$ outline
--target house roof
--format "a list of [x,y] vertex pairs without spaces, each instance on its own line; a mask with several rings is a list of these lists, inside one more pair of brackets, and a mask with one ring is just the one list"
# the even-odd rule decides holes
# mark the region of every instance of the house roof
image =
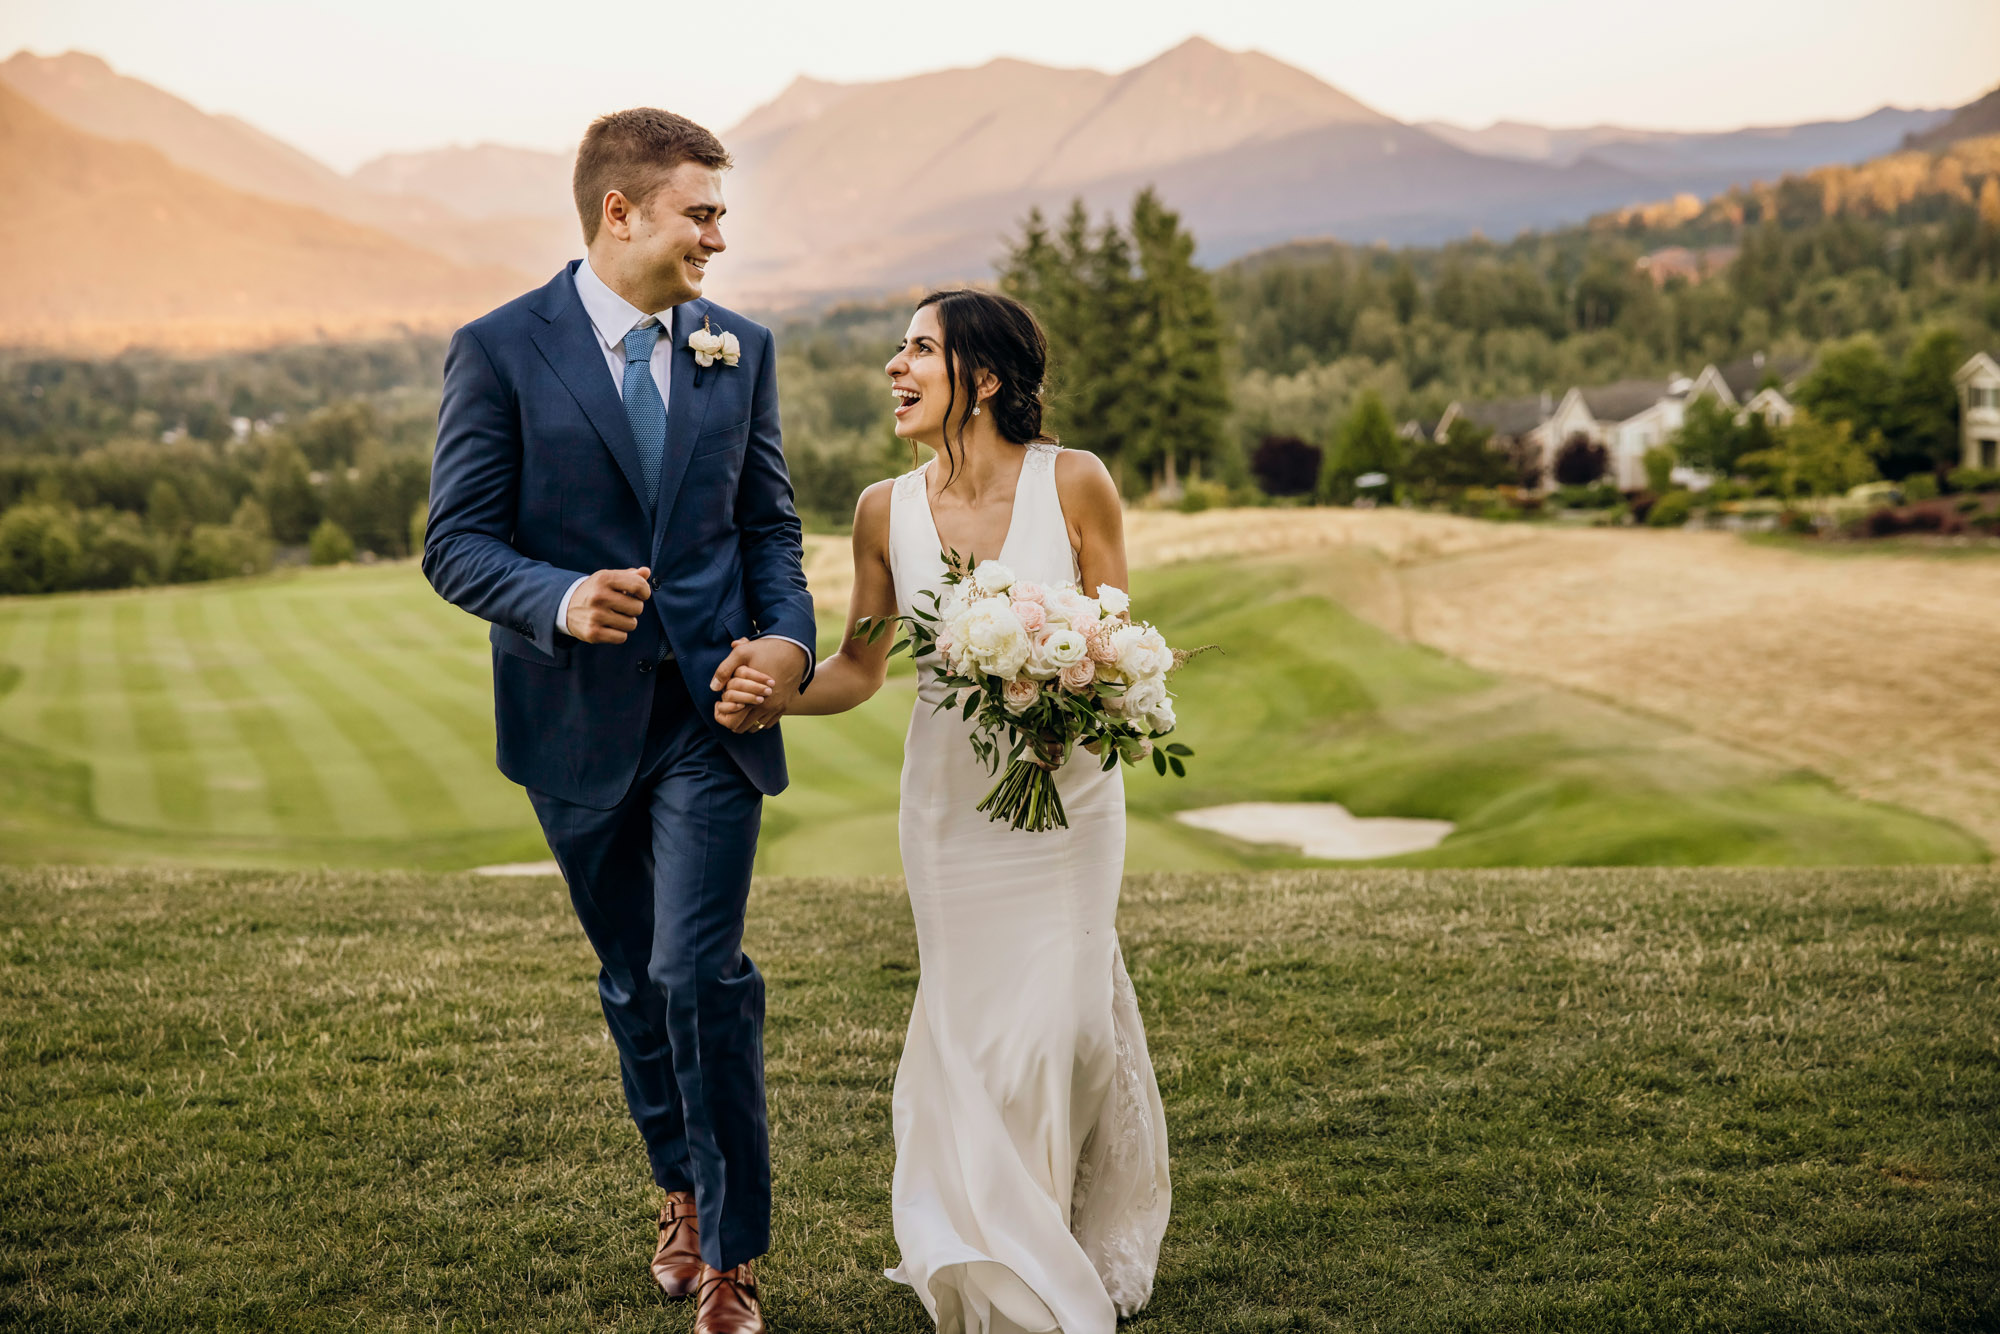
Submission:
[[1809,368],[1810,358],[1793,355],[1769,357],[1760,352],[1751,356],[1737,359],[1717,366],[1718,372],[1738,400],[1745,401],[1754,396],[1767,376],[1776,376],[1781,386],[1789,386]]
[[2000,375],[2000,352],[1982,352],[1974,353],[1956,373],[1953,379],[1957,382],[1966,382],[1982,371],[1989,375]]
[[1550,416],[1554,405],[1544,394],[1511,398],[1465,402],[1459,405],[1460,414],[1501,436],[1521,436],[1540,425]]
[[1593,388],[1582,388],[1580,392],[1593,417],[1602,422],[1622,422],[1651,407],[1671,392],[1671,383],[1664,379],[1628,379]]

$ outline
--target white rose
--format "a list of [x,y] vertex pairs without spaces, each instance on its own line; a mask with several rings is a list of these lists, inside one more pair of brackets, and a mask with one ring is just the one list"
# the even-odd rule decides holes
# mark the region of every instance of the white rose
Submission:
[[1156,677],[1142,679],[1127,687],[1123,696],[1125,712],[1136,716],[1147,714],[1168,698],[1164,684]]
[[989,596],[1007,591],[1015,581],[1014,571],[996,560],[985,560],[977,566],[973,574],[973,581],[980,593]]
[[740,358],[740,344],[734,333],[724,332],[719,337],[717,353],[726,366],[736,366]]
[[1077,629],[1055,629],[1044,636],[1041,646],[1043,654],[1059,670],[1082,660],[1087,655],[1088,641]]
[[1038,637],[1025,669],[1029,676],[1039,680],[1056,678],[1066,668],[1083,659],[1087,653],[1088,641],[1080,632],[1064,627],[1056,627]]
[[1125,591],[1109,585],[1100,585],[1097,590],[1097,602],[1107,616],[1115,616],[1128,610],[1130,605],[1129,595]]
[[1173,654],[1158,631],[1149,625],[1143,623],[1122,627],[1112,633],[1111,640],[1115,667],[1122,676],[1133,681],[1152,676],[1163,676],[1173,665]]
[[1147,715],[1152,732],[1156,735],[1163,735],[1174,730],[1177,725],[1177,720],[1171,698],[1164,698],[1149,711]]

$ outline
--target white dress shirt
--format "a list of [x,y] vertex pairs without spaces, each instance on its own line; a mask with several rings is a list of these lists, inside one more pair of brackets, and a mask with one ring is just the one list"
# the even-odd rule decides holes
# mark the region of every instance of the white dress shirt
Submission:
[[[648,315],[628,302],[599,277],[586,256],[573,273],[573,283],[603,352],[611,379],[622,401],[626,358],[623,342],[625,336]],[[654,346],[649,369],[664,404],[671,413],[670,391],[671,359],[674,354],[672,308],[653,313],[664,332]],[[567,633],[567,617],[576,592],[589,576],[585,575],[572,582],[559,603],[555,624],[559,632]],[[811,647],[785,636],[771,636],[799,646],[806,654],[809,667],[814,656]]]

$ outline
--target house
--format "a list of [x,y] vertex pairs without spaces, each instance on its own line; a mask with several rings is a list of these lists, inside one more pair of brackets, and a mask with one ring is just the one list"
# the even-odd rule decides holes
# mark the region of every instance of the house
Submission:
[[1968,469],[2000,470],[2000,360],[1985,351],[1975,354],[1953,377],[1959,393],[1962,442],[1961,467]]
[[[1803,373],[1808,363],[1802,358],[1769,358],[1760,353],[1722,365],[1707,364],[1696,377],[1628,379],[1597,387],[1571,387],[1557,403],[1548,395],[1480,402],[1453,402],[1435,427],[1433,438],[1442,440],[1453,419],[1462,415],[1492,430],[1495,445],[1524,444],[1540,462],[1546,484],[1553,485],[1553,463],[1563,444],[1578,435],[1606,446],[1609,457],[1609,479],[1623,491],[1641,490],[1646,484],[1644,457],[1649,450],[1667,442],[1682,426],[1689,403],[1708,395],[1736,411],[1738,423],[1755,413],[1774,426],[1788,425],[1797,411],[1783,391]],[[1683,470],[1678,481],[1699,486],[1703,480]],[[1409,423],[1405,433],[1421,425]]]

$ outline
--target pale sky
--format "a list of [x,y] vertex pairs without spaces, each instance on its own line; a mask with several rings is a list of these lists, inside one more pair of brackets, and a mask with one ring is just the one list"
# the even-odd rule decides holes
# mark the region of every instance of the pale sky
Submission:
[[566,150],[594,114],[637,103],[668,106],[722,131],[801,73],[841,82],[879,80],[1011,56],[1046,64],[1124,70],[1197,33],[1231,49],[1256,48],[1298,66],[1400,120],[1445,119],[1478,126],[1503,118],[1566,126],[1605,122],[1649,128],[1708,129],[1853,117],[1882,106],[1956,106],[2000,83],[2000,0],[1439,0],[1279,0],[1012,0],[987,6],[855,4],[847,0],[714,0],[580,6],[505,0],[8,0],[0,6],[0,52],[86,50],[209,111],[233,113],[345,170],[381,152],[487,141]]

